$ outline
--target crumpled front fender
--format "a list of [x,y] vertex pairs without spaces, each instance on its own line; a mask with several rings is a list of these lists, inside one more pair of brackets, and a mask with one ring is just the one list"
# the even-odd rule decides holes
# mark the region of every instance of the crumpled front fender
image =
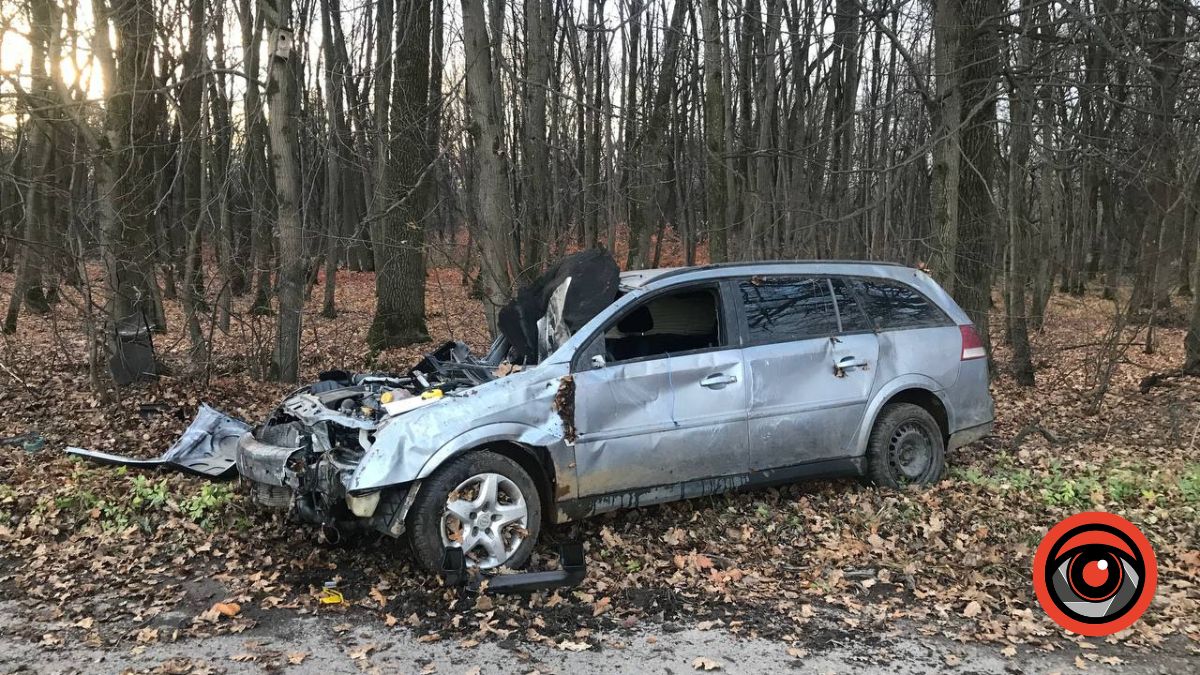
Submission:
[[507,442],[536,447],[548,447],[562,443],[562,435],[555,436],[546,430],[520,423],[496,423],[473,429],[456,437],[444,445],[428,458],[415,478],[420,479],[425,478],[446,461],[459,453],[491,443]]
[[561,493],[564,482],[573,492],[575,483],[573,449],[564,442],[563,422],[553,402],[567,367],[563,365],[552,369],[544,367],[535,372],[515,374],[480,387],[463,396],[448,396],[433,404],[393,418],[378,430],[372,445],[359,464],[348,486],[350,492],[362,492],[405,483],[425,478],[449,458],[461,452],[490,443],[508,442],[549,449]]

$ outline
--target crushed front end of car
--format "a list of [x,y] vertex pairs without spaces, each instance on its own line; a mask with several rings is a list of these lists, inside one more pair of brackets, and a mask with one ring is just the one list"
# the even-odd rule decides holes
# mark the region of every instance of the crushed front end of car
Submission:
[[414,495],[411,484],[366,491],[352,490],[353,479],[367,452],[371,450],[380,429],[405,414],[448,397],[456,397],[471,388],[496,378],[506,345],[499,339],[485,358],[474,357],[463,343],[447,342],[404,375],[351,374],[340,371],[323,372],[320,380],[289,395],[267,420],[239,438],[236,463],[239,474],[250,484],[251,499],[259,506],[287,510],[298,519],[321,527],[327,540],[334,540],[351,531],[372,529],[398,537],[404,533],[404,519]]

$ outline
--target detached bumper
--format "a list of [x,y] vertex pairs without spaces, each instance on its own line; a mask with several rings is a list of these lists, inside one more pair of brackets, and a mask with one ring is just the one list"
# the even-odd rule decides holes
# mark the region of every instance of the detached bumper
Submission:
[[982,424],[962,429],[951,434],[949,440],[947,447],[947,451],[952,451],[984,438],[992,433],[994,424],[994,420]]

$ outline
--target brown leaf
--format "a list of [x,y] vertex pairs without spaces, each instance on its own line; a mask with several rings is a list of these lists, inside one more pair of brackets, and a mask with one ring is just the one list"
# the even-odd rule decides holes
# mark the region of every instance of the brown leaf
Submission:
[[387,597],[376,587],[372,587],[369,592],[370,597],[377,601],[381,609],[387,605]]
[[604,613],[610,609],[611,603],[611,598],[607,596],[603,597],[592,605],[593,611],[593,617],[596,617]]
[[230,603],[218,602],[213,605],[211,609],[216,611],[219,615],[231,618],[239,614],[241,610],[240,604],[235,603]]

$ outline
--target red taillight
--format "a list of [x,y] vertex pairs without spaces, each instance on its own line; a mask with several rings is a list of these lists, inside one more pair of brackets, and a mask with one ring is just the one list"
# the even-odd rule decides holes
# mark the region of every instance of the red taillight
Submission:
[[982,358],[986,357],[986,351],[978,334],[972,324],[960,325],[961,340],[962,344],[961,355],[961,361]]

